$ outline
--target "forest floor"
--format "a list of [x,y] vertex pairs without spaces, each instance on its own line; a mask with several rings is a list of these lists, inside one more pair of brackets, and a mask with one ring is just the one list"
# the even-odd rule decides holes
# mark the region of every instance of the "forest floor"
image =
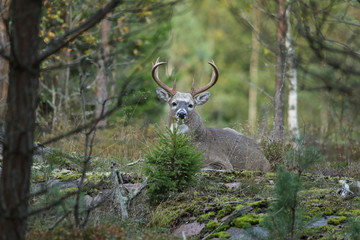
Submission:
[[[167,200],[156,206],[148,204],[145,187],[127,205],[129,217],[123,221],[122,210],[115,195],[111,193],[116,187],[111,176],[110,161],[118,162],[116,169],[122,173],[123,185],[130,194],[136,190],[144,179],[142,172],[142,154],[140,150],[148,149],[143,139],[154,137],[153,130],[145,134],[130,128],[121,132],[107,132],[107,136],[99,134],[84,182],[85,186],[81,195],[81,220],[85,219],[89,216],[85,227],[75,226],[73,212],[74,196],[38,215],[30,217],[29,221],[27,239],[186,239],[246,239],[266,239],[269,234],[263,223],[268,214],[270,206],[276,199],[275,188],[278,174],[274,171],[267,173],[241,170],[233,171],[203,171],[197,175],[197,182],[184,192],[172,194]],[[294,232],[299,239],[348,239],[350,235],[350,227],[355,219],[360,220],[360,204],[359,183],[356,178],[358,171],[353,170],[352,174],[346,175],[342,170],[330,164],[314,165],[313,170],[301,175],[301,188],[297,195],[296,215],[303,216],[302,228],[295,228]],[[78,191],[78,184],[81,177],[83,144],[81,135],[60,143],[57,148],[44,148],[46,154],[39,152],[35,158],[32,179],[32,191],[36,192],[46,186],[51,187],[47,194],[34,197],[31,202],[31,210],[48,206],[61,197]],[[86,211],[96,201],[100,203],[98,208]],[[348,185],[354,194],[342,194]],[[138,162],[132,165],[128,162]]]

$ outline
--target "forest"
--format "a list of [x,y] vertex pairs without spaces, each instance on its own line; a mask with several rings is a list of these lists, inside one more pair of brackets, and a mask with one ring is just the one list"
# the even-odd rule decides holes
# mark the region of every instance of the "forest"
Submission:
[[[360,1],[353,0],[102,0],[1,0],[0,11],[0,239],[360,239]],[[192,136],[172,127],[168,112],[176,105],[159,100],[157,78],[170,87],[176,78],[176,91],[190,94],[203,123],[210,128],[225,128],[251,138],[265,156],[270,169],[246,168],[203,169],[206,148],[200,151]],[[211,93],[210,100],[199,103],[192,91],[208,84],[218,72],[218,79],[207,91]],[[223,143],[214,152],[222,152]]]

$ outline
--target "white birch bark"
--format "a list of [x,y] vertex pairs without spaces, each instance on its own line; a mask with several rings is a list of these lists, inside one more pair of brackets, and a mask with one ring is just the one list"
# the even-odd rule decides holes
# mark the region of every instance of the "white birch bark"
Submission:
[[288,54],[287,59],[287,63],[288,69],[287,74],[289,81],[288,109],[288,127],[291,139],[297,139],[300,137],[298,125],[297,108],[298,108],[297,97],[298,99],[297,92],[297,71],[296,66],[295,51],[292,43],[290,29],[290,9],[291,7],[290,0],[287,0],[288,6],[286,13],[286,19],[288,28],[287,29],[286,40],[285,44]]

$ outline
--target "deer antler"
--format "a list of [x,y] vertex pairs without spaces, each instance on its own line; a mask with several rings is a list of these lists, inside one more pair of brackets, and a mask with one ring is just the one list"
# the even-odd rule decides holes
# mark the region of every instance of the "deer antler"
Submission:
[[211,80],[207,85],[203,87],[196,90],[194,87],[194,80],[193,80],[191,89],[190,94],[194,97],[199,94],[207,90],[213,86],[214,85],[215,85],[218,79],[219,73],[217,68],[213,60],[208,62],[212,67],[213,69]]
[[155,82],[162,88],[166,91],[173,96],[176,94],[176,78],[174,81],[173,86],[174,87],[170,88],[160,81],[159,77],[158,76],[158,67],[161,65],[166,64],[166,62],[159,62],[159,58],[158,57],[154,65],[153,63],[152,70],[152,76]]

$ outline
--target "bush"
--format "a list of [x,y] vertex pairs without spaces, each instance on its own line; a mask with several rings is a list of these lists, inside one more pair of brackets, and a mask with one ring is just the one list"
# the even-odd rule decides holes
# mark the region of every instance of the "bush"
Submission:
[[180,133],[178,128],[172,132],[168,127],[164,133],[158,132],[159,143],[151,148],[146,154],[145,174],[148,176],[148,185],[149,187],[147,191],[150,203],[157,204],[169,197],[171,192],[178,192],[183,190],[195,181],[195,174],[200,172],[202,164],[203,158],[202,152],[197,150],[196,146],[192,145],[191,141],[192,139],[189,135]]

